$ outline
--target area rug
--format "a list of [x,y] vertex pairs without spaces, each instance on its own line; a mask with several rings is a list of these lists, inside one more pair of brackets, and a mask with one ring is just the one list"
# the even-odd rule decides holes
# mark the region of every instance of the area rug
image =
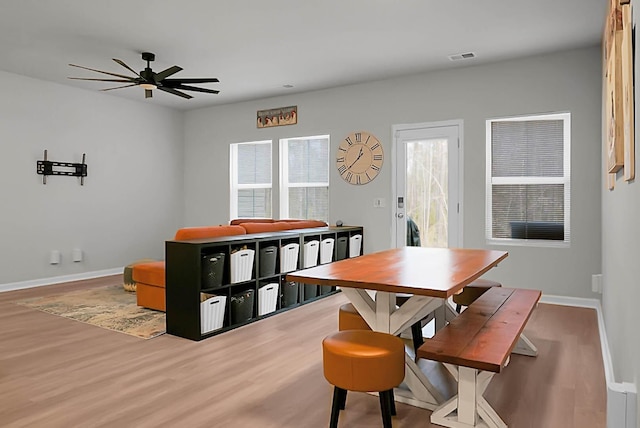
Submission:
[[165,313],[143,308],[137,306],[135,293],[125,291],[121,285],[115,286],[111,286],[82,290],[61,294],[22,300],[15,303],[49,313],[107,329],[124,333],[146,339],[153,338],[165,333]]

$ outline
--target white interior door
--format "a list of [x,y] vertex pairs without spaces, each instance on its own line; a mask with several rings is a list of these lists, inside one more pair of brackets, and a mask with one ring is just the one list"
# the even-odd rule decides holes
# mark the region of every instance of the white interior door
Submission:
[[393,246],[398,247],[409,245],[428,247],[462,247],[461,171],[461,153],[462,121],[444,122],[407,125],[398,125],[394,127],[394,166],[395,172],[393,209]]

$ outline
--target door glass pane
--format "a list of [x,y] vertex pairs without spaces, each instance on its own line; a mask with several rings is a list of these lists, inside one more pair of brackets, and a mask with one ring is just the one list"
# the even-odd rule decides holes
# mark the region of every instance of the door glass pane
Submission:
[[423,140],[411,141],[406,143],[406,194],[407,245],[427,247],[448,247],[448,143],[446,139]]

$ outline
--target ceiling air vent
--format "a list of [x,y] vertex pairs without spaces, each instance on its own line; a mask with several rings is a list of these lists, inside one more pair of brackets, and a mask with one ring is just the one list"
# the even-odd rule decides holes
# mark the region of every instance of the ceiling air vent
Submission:
[[465,53],[450,55],[448,58],[452,61],[463,60],[475,58],[476,55],[474,53],[470,52],[466,53]]

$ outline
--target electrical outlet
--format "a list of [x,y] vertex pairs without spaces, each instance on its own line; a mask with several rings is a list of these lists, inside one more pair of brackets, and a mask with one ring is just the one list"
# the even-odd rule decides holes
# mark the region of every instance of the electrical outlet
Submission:
[[83,253],[81,249],[75,248],[77,249],[73,249],[72,254],[72,258],[73,262],[81,262],[83,258]]
[[61,261],[61,255],[59,250],[52,250],[50,253],[50,264],[52,265],[56,265],[60,263]]
[[602,274],[596,274],[592,275],[592,292],[597,293],[602,293]]

